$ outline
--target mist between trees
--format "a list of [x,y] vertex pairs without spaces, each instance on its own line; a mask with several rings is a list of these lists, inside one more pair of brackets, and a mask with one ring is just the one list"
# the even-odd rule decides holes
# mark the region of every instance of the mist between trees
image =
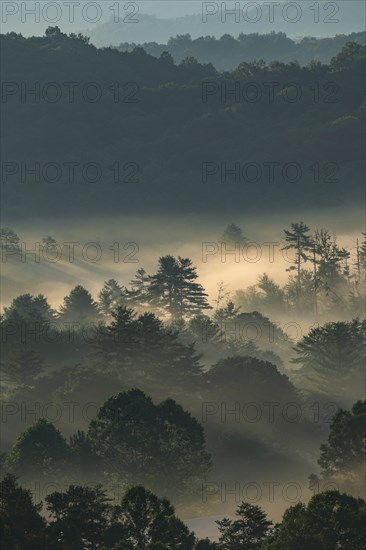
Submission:
[[[6,376],[27,380],[46,371],[45,363],[55,361],[53,354],[71,357],[76,361],[86,353],[126,353],[130,360],[149,342],[158,349],[159,342],[163,342],[180,356],[191,357],[189,370],[200,372],[199,359],[203,355],[206,369],[214,362],[231,355],[246,353],[259,359],[270,361],[284,372],[302,377],[304,364],[309,364],[312,370],[319,360],[316,349],[322,339],[337,356],[339,368],[352,359],[358,369],[357,353],[362,354],[362,323],[357,319],[364,311],[365,242],[358,239],[352,252],[338,245],[335,237],[325,229],[317,230],[312,235],[305,223],[293,223],[290,230],[285,230],[283,246],[279,250],[279,243],[263,243],[271,261],[277,249],[287,261],[288,281],[282,288],[265,274],[259,276],[257,285],[238,290],[232,295],[227,291],[224,282],[219,283],[216,297],[212,300],[198,280],[197,270],[190,259],[168,255],[159,258],[157,272],[151,276],[141,266],[128,286],[113,279],[107,280],[99,293],[97,302],[83,286],[77,285],[64,300],[58,311],[50,306],[45,296],[26,294],[17,297],[5,308],[1,328],[6,358],[2,368]],[[218,242],[202,243],[203,263],[218,255],[222,262],[232,259],[236,264],[244,256],[243,251],[254,249],[258,260],[258,247],[245,237],[240,227],[230,224]],[[13,229],[5,228],[2,232],[2,254],[10,263],[23,258],[23,246]],[[139,263],[137,243],[115,244],[108,248],[116,263]],[[54,250],[56,259],[62,247],[53,237],[46,236],[36,250],[26,251],[37,264],[45,250]],[[88,243],[82,247],[92,264],[102,257],[102,247],[96,243]],[[75,250],[81,249],[80,242],[66,243],[70,262],[75,261]],[[330,368],[331,359],[325,359],[321,370]],[[326,322],[334,314],[340,322]],[[306,317],[310,321],[307,330],[304,324]],[[341,342],[350,340],[349,348]]]
[[[264,274],[255,287],[230,295],[221,282],[213,302],[199,281],[197,270],[188,257],[160,256],[156,273],[149,275],[141,266],[128,286],[110,278],[100,290],[97,300],[80,284],[73,288],[56,312],[43,295],[19,295],[4,309],[1,324],[4,345],[1,365],[4,393],[2,424],[6,454],[3,458],[6,471],[20,475],[22,482],[44,477],[46,482],[59,481],[72,473],[79,482],[140,483],[158,493],[168,495],[183,507],[196,507],[203,482],[230,483],[250,477],[259,483],[269,481],[262,473],[270,462],[272,478],[284,484],[290,480],[297,483],[312,474],[311,487],[334,481],[339,489],[358,494],[363,452],[359,431],[363,416],[362,389],[365,354],[365,322],[357,318],[357,299],[361,305],[364,294],[364,241],[359,241],[351,255],[326,229],[312,232],[302,221],[285,230],[283,248],[292,254],[291,263],[283,264],[289,271],[289,281],[283,289]],[[222,243],[247,243],[241,228],[232,224],[223,231]],[[297,332],[307,309],[315,324],[308,332]],[[5,246],[18,244],[19,237],[10,229],[5,229]],[[340,437],[343,464],[340,468],[333,440]],[[295,321],[280,323],[270,320],[282,311]],[[210,503],[212,513],[222,501]],[[45,334],[53,336],[55,341],[46,341]],[[295,339],[288,333],[296,327]],[[258,308],[249,306],[257,300]]]
[[[173,550],[177,540],[183,542],[186,549],[226,549],[228,543],[242,543],[244,535],[250,548],[293,548],[296,541],[331,541],[341,540],[345,532],[353,550],[361,550],[365,501],[340,492],[337,485],[345,482],[344,474],[352,465],[353,475],[361,463],[356,461],[354,451],[361,451],[355,440],[348,456],[353,462],[339,461],[339,443],[361,426],[365,412],[365,403],[357,402],[351,412],[339,410],[333,419],[328,444],[322,445],[319,463],[323,467],[322,478],[311,474],[308,491],[303,483],[289,479],[239,479],[208,478],[195,488],[201,495],[202,505],[212,510],[233,501],[237,506],[235,519],[225,518],[216,521],[219,536],[217,543],[199,539],[175,515],[175,510],[166,498],[158,498],[151,491],[132,481],[131,474],[141,479],[142,470],[136,470],[136,462],[130,463],[126,451],[134,444],[134,453],[138,452],[138,439],[131,440],[132,432],[137,426],[128,425],[128,414],[133,414],[135,399],[139,405],[138,411],[145,420],[137,425],[140,431],[147,422],[159,446],[164,440],[164,432],[173,428],[169,440],[171,447],[164,446],[165,458],[172,453],[175,460],[174,472],[181,467],[174,452],[177,441],[173,443],[174,425],[180,425],[179,439],[185,434],[184,446],[189,443],[191,452],[200,454],[202,472],[210,467],[210,456],[202,452],[202,433],[197,422],[169,399],[155,408],[150,399],[138,389],[110,398],[101,408],[96,419],[90,423],[88,433],[80,432],[70,438],[69,445],[56,428],[44,419],[39,420],[19,437],[11,452],[5,459],[5,469],[16,471],[21,467],[23,487],[19,486],[13,473],[7,473],[1,483],[1,502],[7,529],[2,540],[34,541],[38,548],[47,539],[54,549],[76,539],[71,525],[77,522],[77,534],[83,538],[83,544],[90,539],[99,547],[106,549],[156,548],[148,542],[166,541],[166,547],[160,544],[159,548]],[[173,470],[166,461],[162,472],[170,477],[170,495],[182,491],[181,476],[189,477],[189,465],[185,462],[185,473],[173,478]],[[273,526],[263,509],[267,505],[283,504],[288,507],[280,524]],[[104,490],[90,468],[92,463],[96,465],[99,461],[106,477],[108,469],[113,475],[104,479]],[[298,518],[300,514],[310,522],[304,532],[292,527],[292,516]],[[324,535],[324,520],[334,521],[334,527]],[[77,466],[83,452],[83,482],[80,486],[80,471]],[[47,522],[39,515],[44,501],[48,511]],[[64,474],[72,465],[77,484]],[[161,415],[165,416],[168,424],[153,426]],[[116,406],[123,414],[119,417],[108,417]],[[307,506],[301,502],[309,492],[313,494]],[[143,478],[149,483],[145,461]],[[108,446],[113,442],[113,455],[108,452]],[[182,414],[186,421],[184,428],[179,419]],[[22,517],[18,513],[20,500],[22,504]],[[140,409],[148,406],[148,416]],[[191,457],[196,468],[198,457]],[[150,455],[149,464],[153,466],[154,457]],[[289,545],[283,547],[282,536]],[[33,464],[33,469],[28,468],[29,459]],[[347,442],[343,440],[343,448],[347,449]],[[28,528],[24,530],[25,515]],[[190,490],[194,489],[190,479]],[[162,528],[157,530],[156,523]]]
[[[106,550],[132,550],[136,548],[143,550],[174,550],[179,547],[185,550],[208,550],[234,548],[244,542],[248,550],[271,549],[290,550],[305,538],[309,548],[326,549],[326,545],[337,544],[346,536],[353,550],[362,550],[363,521],[365,517],[364,501],[339,492],[335,490],[327,491],[313,497],[307,506],[301,503],[288,508],[281,523],[274,526],[260,506],[242,501],[236,511],[235,519],[224,518],[216,521],[219,533],[218,542],[198,538],[176,515],[175,509],[166,498],[161,499],[140,485],[127,488],[118,505],[114,504],[100,486],[90,487],[70,485],[66,492],[54,491],[46,497],[47,521],[39,515],[43,505],[33,503],[31,490],[19,486],[14,476],[8,474],[1,483],[2,505],[5,513],[7,529],[4,534],[4,542],[17,543],[28,548],[44,548],[48,545],[61,549],[77,542],[79,547],[102,548]],[[305,523],[301,530],[293,522],[294,518]],[[22,503],[23,517],[17,513]],[[328,528],[324,534],[324,521]],[[79,527],[75,535],[75,523]],[[92,513],[93,522],[88,521]],[[11,501],[17,505],[11,508]]]
[[[1,317],[2,465],[0,534],[7,550],[295,550],[363,550],[365,537],[365,328],[366,242],[357,217],[363,193],[364,143],[364,34],[295,42],[280,34],[202,39],[179,37],[169,44],[178,50],[218,47],[216,59],[249,50],[235,66],[223,70],[186,52],[180,61],[165,49],[157,58],[138,45],[129,52],[108,46],[116,40],[108,21],[90,31],[94,37],[110,31],[107,47],[97,48],[84,33],[68,35],[55,25],[43,35],[27,38],[13,31],[1,36],[5,141],[2,185],[6,198],[6,226],[1,231],[1,250],[7,290]],[[139,182],[103,186],[103,180],[124,179],[126,163],[137,163]],[[211,541],[192,532],[192,516],[204,524],[211,516]],[[250,43],[274,53],[276,59],[251,59]],[[323,26],[328,3],[314,3],[310,14]],[[269,168],[270,185],[259,185],[264,168]],[[129,82],[139,101],[125,101]],[[312,61],[293,61],[295,50]],[[210,18],[222,17],[213,2]],[[339,238],[327,226],[331,216]],[[281,4],[288,19],[295,12]],[[26,228],[21,239],[16,225]]]

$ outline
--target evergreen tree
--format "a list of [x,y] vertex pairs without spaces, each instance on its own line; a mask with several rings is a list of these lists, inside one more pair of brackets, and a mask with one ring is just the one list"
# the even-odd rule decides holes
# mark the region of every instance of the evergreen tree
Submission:
[[233,223],[227,226],[220,240],[222,243],[229,244],[234,244],[238,243],[238,244],[242,245],[247,243],[247,238],[243,234],[242,229],[237,225]]
[[327,282],[331,285],[338,284],[341,272],[341,263],[350,257],[349,252],[345,249],[339,247],[334,237],[332,237],[326,229],[316,230],[313,244],[315,252],[317,256],[317,274],[319,278]]
[[314,297],[315,283],[313,274],[309,271],[302,268],[299,276],[294,277],[290,275],[284,288],[287,301],[289,308],[296,310],[299,308],[299,289],[300,287],[301,301],[301,306],[300,313],[302,314],[306,313],[308,314],[314,311]]
[[228,300],[225,307],[221,308],[220,308],[215,312],[215,316],[214,317],[216,322],[220,323],[229,320],[233,320],[239,312],[241,308],[240,306],[235,308],[235,304],[230,300]]
[[120,285],[115,279],[111,279],[106,281],[103,287],[98,296],[98,302],[99,310],[106,316],[110,316],[113,310],[114,310],[119,306],[126,305],[127,299],[127,290]]
[[236,514],[239,519],[233,521],[226,518],[217,522],[220,534],[219,541],[223,548],[230,550],[236,550],[243,547],[247,550],[260,550],[261,547],[269,532],[272,522],[266,519],[266,515],[259,506],[249,504],[249,503],[242,502],[237,509]]
[[46,548],[46,538],[45,533],[46,523],[39,513],[42,508],[42,503],[38,504],[33,503],[30,490],[25,489],[19,486],[17,482],[17,478],[11,474],[6,474],[4,478],[0,483],[0,537],[3,548],[7,550],[42,550]]
[[349,322],[335,322],[327,323],[323,326],[314,328],[298,342],[294,349],[297,355],[291,362],[303,365],[303,371],[306,377],[317,385],[319,390],[328,394],[330,386],[334,395],[347,399],[354,394],[359,395],[359,388],[364,376],[364,366],[366,355],[365,330],[366,322],[361,322],[356,319]]
[[194,268],[190,259],[179,257],[176,260],[171,254],[163,257],[159,258],[159,268],[157,273],[151,277],[151,282],[149,291],[153,303],[157,308],[170,314],[172,320],[181,319],[186,316],[191,316],[211,307],[207,301],[207,295],[202,286],[195,281],[198,277],[195,266]]
[[63,323],[76,323],[80,324],[95,323],[100,321],[100,318],[97,305],[88,291],[80,285],[77,285],[70,293],[69,295],[64,298],[64,302],[60,309],[60,321]]
[[308,254],[312,247],[312,240],[309,234],[310,228],[302,222],[291,224],[291,230],[285,230],[285,240],[288,244],[283,247],[282,250],[288,250],[292,249],[295,250],[295,254],[294,265],[287,269],[288,271],[295,270],[297,271],[297,304],[300,305],[301,297],[301,271],[303,262],[307,262],[309,258]]
[[24,294],[13,299],[9,307],[4,307],[4,321],[16,325],[26,324],[28,326],[33,326],[33,328],[37,325],[41,328],[55,320],[55,311],[50,306],[46,298],[41,293],[37,296],[33,296],[30,294]]
[[57,248],[58,244],[57,240],[52,237],[48,235],[47,236],[42,238],[42,246],[46,248]]
[[20,239],[16,233],[9,227],[5,227],[0,229],[0,240],[1,258],[3,262],[8,261],[8,258],[20,252]]
[[136,385],[136,381],[140,379],[146,381],[146,377],[168,387],[174,382],[192,381],[196,375],[201,374],[202,368],[199,362],[200,357],[191,341],[185,344],[180,341],[180,334],[171,327],[166,327],[162,321],[152,313],[145,313],[137,317],[135,311],[130,308],[120,307],[112,313],[112,321],[109,326],[103,327],[98,341],[96,356],[98,362],[118,372],[126,383],[127,379],[131,385]]
[[138,309],[146,309],[149,305],[150,301],[149,290],[150,278],[146,273],[145,269],[141,268],[136,271],[135,278],[130,282],[131,288],[129,295],[129,303],[134,307]]
[[[366,282],[366,233],[362,233],[363,237],[363,239],[360,247],[359,247],[357,263],[359,265],[360,273],[363,272],[363,282]],[[360,275],[359,277],[359,281],[361,279]]]
[[2,357],[0,363],[0,369],[3,375],[4,379],[13,383],[18,384],[34,385],[36,377],[44,371],[44,360],[35,350],[24,344],[12,344],[6,352],[3,351]]
[[285,310],[286,306],[285,292],[281,288],[281,287],[274,282],[265,272],[263,275],[259,277],[257,286],[259,290],[263,293],[263,308],[267,311],[272,311],[275,313],[277,313]]
[[326,229],[322,229],[316,231],[313,243],[313,256],[312,260],[314,268],[314,288],[317,311],[317,296],[319,291],[322,291],[326,298],[331,296],[331,304],[339,306],[342,301],[341,296],[345,294],[347,290],[349,275],[348,260],[351,254],[344,248],[340,248],[337,243],[335,237],[332,237]]

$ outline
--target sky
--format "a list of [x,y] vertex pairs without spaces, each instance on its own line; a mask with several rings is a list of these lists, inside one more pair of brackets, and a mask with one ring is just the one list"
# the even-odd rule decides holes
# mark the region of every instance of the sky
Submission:
[[[189,0],[71,0],[11,1],[3,0],[1,4],[1,32],[19,32],[26,36],[33,35],[42,35],[47,27],[57,25],[65,32],[84,32],[88,34],[107,21],[118,16],[127,24],[123,26],[118,22],[120,29],[120,41],[134,39],[144,42],[140,27],[147,40],[152,39],[145,28],[138,24],[140,14],[153,15],[160,19],[170,19],[198,13],[198,23],[192,34],[204,35],[213,34],[220,36],[226,33],[284,31],[293,38],[310,34],[314,36],[333,36],[337,34],[361,31],[365,29],[365,3],[361,0],[339,0],[335,2],[304,0],[284,3],[288,5],[285,9],[276,2],[266,0],[226,2]],[[154,40],[166,40],[166,33],[169,33],[169,27],[160,26],[153,30]],[[192,21],[188,20],[181,27],[181,31],[189,34]],[[222,4],[227,12],[226,20],[220,20],[221,14],[219,9]],[[108,32],[103,40],[108,40]]]

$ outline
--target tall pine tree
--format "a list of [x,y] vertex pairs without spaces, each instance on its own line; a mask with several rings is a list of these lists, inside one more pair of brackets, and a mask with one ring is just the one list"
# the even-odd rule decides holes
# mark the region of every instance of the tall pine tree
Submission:
[[203,310],[211,308],[207,300],[207,294],[202,286],[196,282],[198,276],[196,270],[190,259],[179,257],[177,259],[170,255],[159,258],[159,267],[157,273],[151,277],[151,282],[149,290],[152,303],[155,307],[169,314],[172,320],[178,320],[184,317],[198,314]]
[[286,244],[281,250],[288,250],[292,249],[295,250],[295,254],[294,265],[287,269],[289,271],[296,270],[297,274],[297,287],[296,291],[297,295],[297,304],[300,305],[301,299],[301,278],[302,264],[310,259],[308,253],[313,247],[312,237],[309,234],[310,228],[302,222],[291,224],[291,230],[284,230]]
[[100,318],[97,305],[88,291],[80,285],[77,285],[70,293],[69,295],[64,298],[64,302],[60,309],[60,321],[64,323],[78,323],[83,324],[95,322],[99,322]]
[[99,309],[105,316],[110,316],[115,309],[120,306],[126,305],[128,296],[128,291],[124,288],[114,279],[109,279],[111,280],[106,281],[103,287],[98,296],[98,303]]

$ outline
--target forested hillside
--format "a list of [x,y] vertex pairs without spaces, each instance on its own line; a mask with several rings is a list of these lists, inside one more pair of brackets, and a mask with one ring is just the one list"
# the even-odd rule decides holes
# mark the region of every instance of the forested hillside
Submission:
[[45,37],[25,39],[15,34],[3,36],[3,126],[8,133],[3,148],[2,184],[6,198],[6,213],[14,215],[34,214],[46,210],[50,214],[88,211],[101,208],[110,213],[132,208],[142,212],[176,211],[209,212],[228,207],[241,212],[300,204],[304,206],[350,203],[363,188],[364,112],[364,82],[362,70],[365,58],[365,47],[349,42],[327,66],[315,61],[303,68],[296,63],[243,62],[233,71],[220,74],[210,65],[201,65],[191,56],[176,66],[170,56],[164,53],[159,60],[138,48],[128,54],[109,49],[99,51],[82,36],[65,36],[58,28],[48,29]]
[[[235,2],[236,13],[227,14],[228,3],[169,0],[36,3],[32,12],[30,1],[1,4],[6,33],[1,35],[1,202],[0,253],[2,285],[0,321],[0,420],[1,424],[0,543],[5,550],[365,550],[366,528],[366,427],[365,372],[366,350],[365,111],[366,31],[361,32],[365,4],[355,1]],[[278,12],[269,24],[261,17],[268,6]],[[75,18],[68,17],[65,7],[75,9]]]
[[254,33],[250,34],[240,33],[236,39],[227,33],[218,38],[209,35],[193,39],[190,34],[178,35],[169,39],[164,45],[156,42],[147,42],[140,44],[124,42],[117,47],[121,51],[132,51],[135,47],[140,46],[144,48],[146,52],[158,58],[165,51],[169,52],[177,63],[181,61],[186,57],[193,56],[201,63],[211,63],[219,70],[232,70],[244,61],[248,62],[262,59],[268,63],[272,61],[279,61],[287,63],[295,60],[304,66],[314,60],[324,63],[329,63],[334,56],[349,42],[355,42],[365,46],[365,32],[353,33],[349,35],[338,35],[334,37],[320,38],[306,37],[300,40],[291,39],[284,33],[271,32],[267,34]]

